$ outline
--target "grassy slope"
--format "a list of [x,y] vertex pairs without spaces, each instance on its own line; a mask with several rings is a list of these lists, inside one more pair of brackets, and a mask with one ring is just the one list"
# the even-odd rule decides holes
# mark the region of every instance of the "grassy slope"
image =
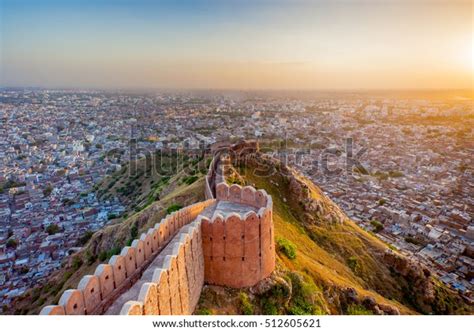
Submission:
[[[296,258],[292,259],[281,249],[277,249],[277,274],[291,289],[291,294],[272,289],[263,294],[258,293],[253,289],[236,290],[208,287],[204,289],[197,311],[198,314],[239,314],[247,312],[269,314],[298,314],[319,313],[342,314],[361,314],[372,313],[358,304],[352,304],[347,299],[347,288],[355,289],[358,298],[371,297],[380,305],[389,305],[398,309],[401,314],[413,314],[443,309],[446,303],[454,307],[452,313],[469,313],[469,308],[459,303],[459,297],[455,300],[456,294],[436,282],[436,291],[440,293],[436,298],[436,308],[416,305],[417,295],[412,292],[407,280],[394,273],[383,261],[383,253],[390,248],[376,237],[360,228],[345,215],[343,224],[332,224],[324,220],[313,222],[304,221],[304,211],[298,198],[291,194],[287,178],[278,173],[266,178],[255,176],[253,167],[239,168],[238,174],[230,172],[229,181],[249,184],[266,190],[273,197],[275,234],[277,240],[284,238],[296,247]],[[327,207],[339,208],[326,197],[319,188],[303,177],[293,174],[299,180],[305,183],[309,189],[312,198],[321,202]],[[303,286],[295,286],[295,275],[301,277]],[[288,301],[282,300],[285,296],[289,297],[296,296]]]
[[[298,212],[289,206],[293,203],[283,182],[279,182],[277,186],[265,179],[252,176],[247,171],[246,178],[258,188],[262,188],[271,194],[274,202],[274,214],[275,234],[277,238],[286,238],[295,244],[297,248],[297,255],[294,260],[290,260],[282,253],[278,251],[278,263],[287,269],[303,271],[310,275],[318,286],[329,291],[339,288],[352,287],[361,295],[374,297],[377,302],[394,305],[403,313],[413,313],[412,310],[395,301],[389,300],[372,289],[379,289],[388,293],[393,292],[396,287],[395,281],[390,279],[388,270],[378,263],[375,256],[370,253],[371,250],[384,250],[388,247],[377,239],[366,233],[348,220],[342,225],[335,225],[311,226],[311,231],[302,226],[298,218]],[[354,272],[347,263],[350,258],[356,258],[357,266]],[[333,306],[329,305],[332,313],[341,313],[339,305]],[[319,198],[319,193],[311,183],[311,193]]]
[[[174,204],[185,206],[205,199],[204,194],[204,176],[199,169],[205,168],[204,161],[194,162],[190,160],[187,164],[192,170],[181,171],[170,177],[164,184],[160,179],[159,173],[151,178],[146,176],[144,171],[139,171],[140,175],[137,180],[129,178],[126,171],[118,172],[105,179],[101,187],[107,187],[113,180],[114,186],[108,191],[118,192],[122,187],[126,187],[132,181],[136,182],[141,189],[141,193],[133,198],[129,197],[128,201],[141,207],[139,212],[129,211],[130,217],[115,219],[102,229],[93,234],[82,249],[64,262],[63,268],[52,273],[44,284],[40,284],[17,299],[9,309],[9,313],[22,314],[37,314],[43,306],[57,303],[63,291],[70,288],[75,288],[84,275],[93,274],[98,264],[103,263],[113,254],[118,254],[121,248],[159,221],[167,214],[166,209]],[[146,204],[148,197],[153,195],[158,188],[160,192],[159,199]],[[191,177],[190,173],[195,173],[197,178],[192,184],[184,183],[185,179]],[[146,165],[142,159],[139,163],[139,169],[146,169]],[[156,183],[160,183],[159,188],[150,184],[154,177]],[[152,214],[151,217],[141,217],[147,214]],[[153,214],[150,209],[156,210]]]
[[[145,208],[169,193],[172,192],[173,185],[168,185],[170,181],[175,180],[185,180],[183,179],[195,180],[194,176],[200,176],[206,173],[207,169],[206,165],[209,160],[203,161],[200,156],[182,153],[163,152],[154,154],[149,157],[130,162],[119,171],[104,179],[95,189],[100,199],[106,199],[114,197],[118,197],[123,203],[129,211],[139,211]],[[181,171],[180,177],[175,175]]]
[[[276,239],[285,238],[296,246],[296,259],[290,259],[281,251],[277,249],[277,269],[271,289],[262,294],[252,289],[238,290],[219,287],[205,286],[196,313],[228,314],[259,313],[272,314],[369,313],[361,307],[348,304],[344,294],[347,288],[354,288],[360,297],[370,296],[380,304],[387,304],[398,308],[401,313],[408,314],[417,313],[406,297],[404,280],[393,275],[381,261],[381,254],[388,248],[383,242],[358,227],[348,219],[341,225],[331,225],[326,222],[308,224],[302,221],[302,209],[297,199],[289,193],[287,181],[278,174],[269,178],[254,177],[251,169],[241,169],[241,176],[235,179],[264,189],[272,195],[274,202],[274,218]],[[189,172],[180,172],[159,188],[159,200],[124,220],[118,219],[93,235],[79,254],[70,259],[62,269],[54,273],[45,284],[30,291],[13,305],[11,312],[27,314],[38,313],[42,306],[57,302],[62,292],[66,289],[75,287],[83,275],[92,273],[98,264],[132,239],[134,230],[138,235],[157,222],[166,214],[166,208],[173,204],[184,206],[204,199],[204,176],[198,171],[198,179],[189,185],[182,181],[190,176]],[[144,191],[133,200],[142,209],[153,192],[153,183],[148,188],[140,181],[151,182],[143,173],[137,182]],[[103,187],[108,187],[111,181],[115,182],[112,189],[114,195],[131,180],[120,175],[105,180]],[[315,185],[300,177],[308,185],[313,198],[324,201],[327,206],[332,204]],[[141,215],[149,213],[151,208],[156,208],[154,215],[146,220]],[[160,182],[159,174],[153,181]]]

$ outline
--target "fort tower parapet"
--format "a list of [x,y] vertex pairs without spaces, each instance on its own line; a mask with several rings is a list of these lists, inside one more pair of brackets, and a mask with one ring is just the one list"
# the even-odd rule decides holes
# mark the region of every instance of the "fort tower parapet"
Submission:
[[[271,196],[263,190],[257,190],[252,186],[226,185],[225,180],[225,168],[231,161],[222,153],[218,152],[212,160],[205,181],[205,193],[207,200],[193,204],[170,214],[145,232],[129,246],[124,247],[119,255],[112,256],[108,262],[97,267],[93,275],[85,275],[79,283],[77,289],[66,290],[61,297],[58,305],[45,306],[40,314],[49,315],[103,314],[150,315],[192,314],[198,302],[204,283],[239,288],[252,286],[270,275],[275,267],[275,253],[274,232],[272,216],[273,204]],[[226,150],[241,153],[244,149],[258,150],[258,145],[250,141],[243,144],[228,146]]]

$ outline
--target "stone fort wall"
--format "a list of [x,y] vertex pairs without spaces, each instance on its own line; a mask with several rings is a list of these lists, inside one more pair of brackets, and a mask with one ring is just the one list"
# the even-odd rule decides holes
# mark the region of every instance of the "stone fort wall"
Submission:
[[154,270],[151,280],[143,284],[136,300],[125,302],[119,314],[126,315],[169,315],[192,314],[198,302],[204,283],[239,288],[252,286],[270,275],[275,267],[275,256],[272,215],[272,199],[266,192],[249,186],[243,187],[236,185],[229,186],[224,183],[219,183],[216,188],[216,199],[207,201],[223,201],[250,206],[258,212],[250,210],[243,217],[237,213],[229,213],[225,217],[216,211],[211,219],[200,214],[193,222],[183,227],[163,251],[157,257],[160,261],[159,267]]
[[205,178],[205,195],[206,199],[214,199],[216,196],[216,185],[224,181],[225,165],[224,159],[230,160],[231,159],[239,160],[243,157],[259,151],[259,145],[257,141],[251,140],[244,140],[234,144],[226,142],[216,143],[211,149],[214,155],[209,167],[208,172]]
[[112,256],[107,264],[100,264],[96,269],[93,275],[87,275],[82,278],[76,289],[70,289],[65,291],[60,298],[58,305],[52,305],[44,307],[40,314],[49,315],[65,314],[67,315],[102,314],[115,299],[127,290],[140,278],[143,272],[156,257],[161,252],[170,247],[171,241],[181,229],[185,231],[190,230],[182,227],[194,221],[203,210],[214,203],[214,199],[194,204],[172,213],[141,235],[139,239],[134,240],[131,246],[124,247],[119,255]]
[[208,199],[214,199],[215,197],[215,181],[217,169],[219,162],[217,161],[219,157],[214,157],[211,161],[208,171],[205,178],[205,198]]
[[202,239],[205,268],[205,281],[209,284],[238,288],[252,286],[270,275],[275,267],[275,254],[274,231],[272,217],[272,198],[263,190],[257,190],[250,186],[242,187],[236,184],[229,186],[223,182],[216,185],[216,201],[227,201],[237,204],[251,205],[257,212],[252,210],[242,215],[238,213],[230,213],[224,216],[216,211],[211,219],[202,217]]
[[198,219],[183,227],[168,245],[166,249],[160,253],[162,259],[159,267],[154,269],[151,281],[143,284],[137,299],[138,300],[126,302],[122,307],[120,315],[189,315],[193,313],[198,302],[204,281],[204,263],[203,258],[200,220]]
[[[112,257],[107,264],[100,264],[93,275],[84,276],[76,289],[71,289],[64,292],[57,305],[45,306],[40,313],[44,315],[54,315],[103,314],[121,296],[129,290],[136,283],[140,290],[135,300],[127,301],[121,308],[120,314],[129,315],[159,315],[192,314],[197,304],[204,283],[238,288],[252,286],[270,275],[275,267],[275,249],[272,213],[273,204],[271,196],[263,190],[256,190],[252,186],[227,185],[224,181],[224,162],[221,162],[221,153],[216,153],[209,167],[205,182],[205,194],[208,200],[191,205],[169,215],[143,234],[129,246],[123,248],[120,254]],[[223,202],[243,209],[246,213],[224,212],[218,205]],[[258,150],[258,144],[244,142],[244,145],[233,145],[230,150],[239,152],[243,149]],[[208,208],[215,211],[210,218],[200,214]]]

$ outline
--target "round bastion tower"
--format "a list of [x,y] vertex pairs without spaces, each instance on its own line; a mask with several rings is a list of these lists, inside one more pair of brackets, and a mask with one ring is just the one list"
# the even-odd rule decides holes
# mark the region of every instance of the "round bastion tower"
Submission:
[[[230,154],[237,155],[242,151],[258,151],[258,144],[246,142],[240,144],[230,145],[227,150],[234,153],[216,153],[210,164],[205,180],[205,200],[185,207],[166,216],[144,232],[128,246],[124,246],[120,254],[112,256],[108,262],[98,265],[93,275],[84,275],[75,289],[67,289],[61,296],[57,305],[49,305],[42,308],[41,315],[93,315],[97,314],[124,315],[163,315],[192,314],[199,300],[204,283],[237,288],[253,286],[271,274],[275,267],[275,254],[274,231],[272,216],[272,197],[263,190],[257,190],[251,186],[228,185],[225,183],[226,169],[230,164]],[[140,214],[144,224],[159,210],[152,206]]]
[[202,231],[202,242],[205,267],[205,283],[238,288],[252,286],[270,275],[275,267],[274,230],[272,216],[272,198],[263,190],[257,190],[253,187],[249,186],[242,187],[235,184],[230,186],[222,182],[216,185],[216,204],[206,210],[200,215]]

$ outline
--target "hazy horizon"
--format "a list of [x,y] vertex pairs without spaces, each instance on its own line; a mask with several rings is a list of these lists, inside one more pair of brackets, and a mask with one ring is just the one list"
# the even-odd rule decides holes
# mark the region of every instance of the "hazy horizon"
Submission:
[[172,1],[44,1],[40,2],[2,0],[0,10],[0,86],[52,88],[176,90],[326,91],[407,90],[472,90],[473,58],[473,8],[470,1],[312,1],[201,1],[176,3]]

